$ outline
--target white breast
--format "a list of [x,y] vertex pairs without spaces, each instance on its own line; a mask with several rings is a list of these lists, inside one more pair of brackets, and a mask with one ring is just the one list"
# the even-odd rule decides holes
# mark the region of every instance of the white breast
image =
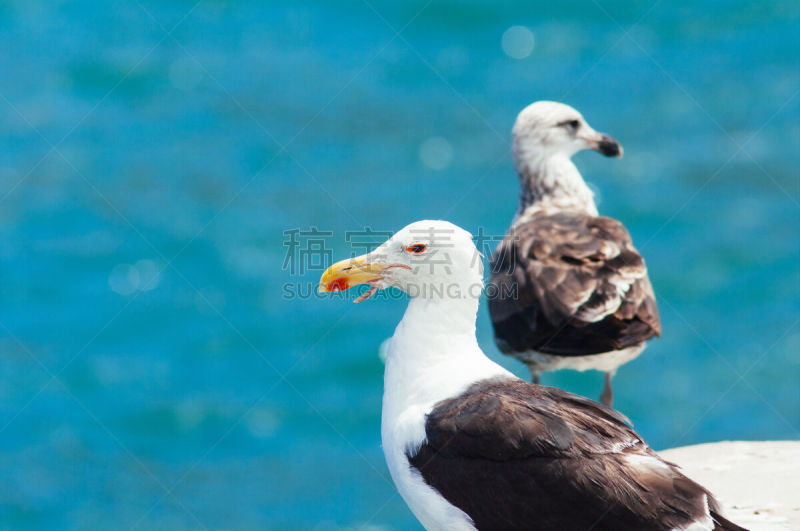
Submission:
[[[437,359],[435,354],[425,357],[417,341],[413,347],[398,336],[399,328],[387,345],[387,361],[385,370],[382,421],[382,442],[384,454],[393,480],[399,492],[416,517],[427,530],[475,530],[470,517],[450,503],[426,483],[418,471],[411,466],[407,456],[415,453],[425,440],[425,417],[439,401],[459,395],[475,382],[487,378],[513,375],[487,358],[480,350],[474,339],[463,343],[452,337],[449,344],[439,346],[460,351],[457,358],[445,356]],[[427,344],[431,350],[435,350],[436,344]],[[424,356],[428,363],[419,360]]]
[[427,484],[417,470],[411,467],[407,457],[407,435],[419,430],[420,425],[424,428],[424,412],[420,409],[409,408],[394,426],[386,426],[384,421],[382,428],[383,449],[389,470],[398,491],[415,516],[428,531],[442,531],[453,530],[474,531],[475,529],[469,516],[446,500],[434,489]]
[[641,343],[628,348],[602,353],[580,356],[567,356],[529,351],[513,354],[524,363],[530,364],[543,371],[552,371],[566,369],[581,371],[590,370],[596,370],[606,372],[614,372],[620,366],[637,357],[645,349],[645,344]]

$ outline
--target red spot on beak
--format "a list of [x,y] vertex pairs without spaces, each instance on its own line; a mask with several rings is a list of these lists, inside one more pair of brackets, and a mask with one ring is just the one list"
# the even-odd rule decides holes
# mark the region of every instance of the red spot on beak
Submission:
[[345,290],[349,288],[347,278],[343,277],[340,277],[328,283],[327,290],[331,292],[336,291],[341,291]]

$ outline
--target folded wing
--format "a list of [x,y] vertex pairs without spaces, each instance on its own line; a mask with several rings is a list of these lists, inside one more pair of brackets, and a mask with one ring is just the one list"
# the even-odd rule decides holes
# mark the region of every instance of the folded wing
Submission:
[[513,227],[493,254],[489,294],[489,304],[497,344],[505,353],[534,351],[564,355],[585,355],[607,352],[634,346],[660,333],[660,321],[653,291],[644,261],[635,248],[627,231],[621,223],[611,218],[564,212],[551,215],[538,215]]
[[587,399],[557,389],[534,385],[520,380],[505,379],[477,383],[461,396],[440,402],[426,418],[426,440],[419,449],[408,457],[423,479],[450,502],[470,516],[478,529],[565,529],[626,530],[686,528],[694,522],[702,529],[741,529],[718,516],[716,503],[710,493],[652,452],[618,412]]

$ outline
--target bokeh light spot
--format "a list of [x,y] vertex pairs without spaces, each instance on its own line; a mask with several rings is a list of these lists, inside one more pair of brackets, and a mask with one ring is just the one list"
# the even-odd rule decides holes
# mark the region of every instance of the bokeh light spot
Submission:
[[139,271],[133,266],[129,264],[119,264],[112,269],[108,281],[110,288],[116,293],[123,295],[129,295],[136,291],[139,287],[140,279]]
[[510,57],[516,59],[524,59],[530,55],[534,48],[535,41],[534,36],[530,29],[524,26],[512,26],[503,33],[502,40],[502,48],[505,54]]
[[434,170],[443,170],[450,166],[452,160],[453,152],[451,145],[446,139],[439,137],[430,137],[421,144],[419,151],[419,156],[423,165]]

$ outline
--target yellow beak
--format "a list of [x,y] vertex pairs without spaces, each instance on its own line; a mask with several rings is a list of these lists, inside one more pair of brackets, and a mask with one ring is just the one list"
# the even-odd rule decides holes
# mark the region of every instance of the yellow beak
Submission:
[[323,274],[320,281],[319,292],[325,292],[342,291],[354,286],[380,280],[387,266],[380,264],[367,262],[367,255],[363,255],[358,257],[339,261],[327,269]]

